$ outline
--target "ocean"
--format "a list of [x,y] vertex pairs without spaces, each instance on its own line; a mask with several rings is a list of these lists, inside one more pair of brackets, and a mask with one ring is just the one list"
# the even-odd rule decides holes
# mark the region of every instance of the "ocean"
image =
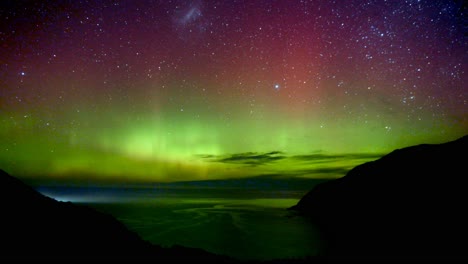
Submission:
[[157,245],[166,247],[176,245],[203,249],[213,253],[225,255],[242,260],[264,260],[294,258],[300,258],[317,255],[320,247],[320,241],[316,227],[305,219],[286,209],[291,206],[295,205],[304,194],[304,191],[266,190],[247,190],[236,188],[105,188],[73,187],[61,188],[43,187],[38,190],[42,193],[60,201],[69,201],[79,204],[83,204],[112,215],[145,240]]

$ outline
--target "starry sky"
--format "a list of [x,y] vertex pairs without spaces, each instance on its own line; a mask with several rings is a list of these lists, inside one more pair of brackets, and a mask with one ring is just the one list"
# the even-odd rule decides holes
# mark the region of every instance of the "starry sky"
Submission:
[[468,133],[466,7],[462,1],[416,0],[282,1],[276,0],[240,1],[145,1],[106,1],[65,0],[61,1],[2,1],[0,11],[0,167],[13,175],[41,178],[148,182],[238,178],[270,174],[292,177],[325,178],[339,177],[355,165],[377,158],[395,149],[421,143],[440,143],[456,139]]

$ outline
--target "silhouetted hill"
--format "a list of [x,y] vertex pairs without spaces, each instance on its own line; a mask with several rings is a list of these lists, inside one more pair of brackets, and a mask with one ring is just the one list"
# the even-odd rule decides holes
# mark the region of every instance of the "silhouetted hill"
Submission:
[[442,144],[424,144],[396,150],[378,160],[360,165],[351,170],[342,178],[319,184],[302,198],[296,206],[290,208],[310,217],[320,227],[327,242],[323,254],[328,257],[425,258],[468,258],[467,227],[468,222],[466,216],[468,192],[466,183],[468,135],[457,140]]
[[136,234],[130,231],[126,227],[111,216],[97,211],[91,208],[70,203],[60,202],[42,195],[21,181],[0,170],[0,209],[1,213],[0,222],[0,259],[30,260],[47,259],[70,260],[126,260],[149,260],[178,261],[193,262],[232,262],[232,260],[225,257],[219,256],[200,250],[176,246],[171,248],[161,248],[143,240]]

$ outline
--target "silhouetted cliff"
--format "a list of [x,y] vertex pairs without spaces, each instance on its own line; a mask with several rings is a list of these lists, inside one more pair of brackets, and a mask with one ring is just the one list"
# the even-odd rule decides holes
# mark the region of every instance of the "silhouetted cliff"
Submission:
[[118,260],[127,259],[132,260],[145,259],[171,261],[231,262],[231,259],[211,254],[202,250],[182,247],[162,248],[144,241],[111,216],[97,211],[88,207],[57,201],[41,194],[19,180],[0,170],[0,209],[1,213],[0,222],[0,259],[10,259],[23,260],[27,259],[90,260],[106,260],[111,259]]
[[360,165],[351,170],[342,178],[319,184],[302,198],[297,205],[291,208],[309,217],[320,227],[327,242],[323,255],[328,257],[411,258],[468,258],[468,239],[466,210],[468,198],[468,192],[466,183],[468,161],[467,157],[468,135],[457,140],[442,144],[424,144],[396,150],[378,160]]

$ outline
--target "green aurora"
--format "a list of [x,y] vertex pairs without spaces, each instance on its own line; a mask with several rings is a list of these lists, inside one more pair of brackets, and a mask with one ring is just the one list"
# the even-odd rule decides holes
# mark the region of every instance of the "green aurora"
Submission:
[[393,129],[389,129],[378,119],[369,121],[369,125],[364,127],[351,120],[328,121],[318,116],[302,122],[275,113],[260,120],[253,120],[240,116],[227,121],[208,114],[194,120],[174,110],[166,117],[156,114],[137,113],[130,115],[122,109],[111,113],[81,112],[69,110],[53,114],[50,123],[43,123],[47,118],[39,112],[17,115],[9,114],[1,116],[3,127],[0,137],[0,143],[3,147],[0,152],[0,166],[12,174],[27,177],[41,176],[62,179],[110,181],[160,182],[236,178],[270,174],[280,174],[285,176],[319,178],[333,178],[343,176],[345,171],[366,161],[373,160],[394,149],[413,144],[444,141],[460,135],[462,131],[452,130],[442,138],[430,131],[447,130],[442,121],[438,123],[421,123],[417,133],[403,129],[409,125],[393,120]]

